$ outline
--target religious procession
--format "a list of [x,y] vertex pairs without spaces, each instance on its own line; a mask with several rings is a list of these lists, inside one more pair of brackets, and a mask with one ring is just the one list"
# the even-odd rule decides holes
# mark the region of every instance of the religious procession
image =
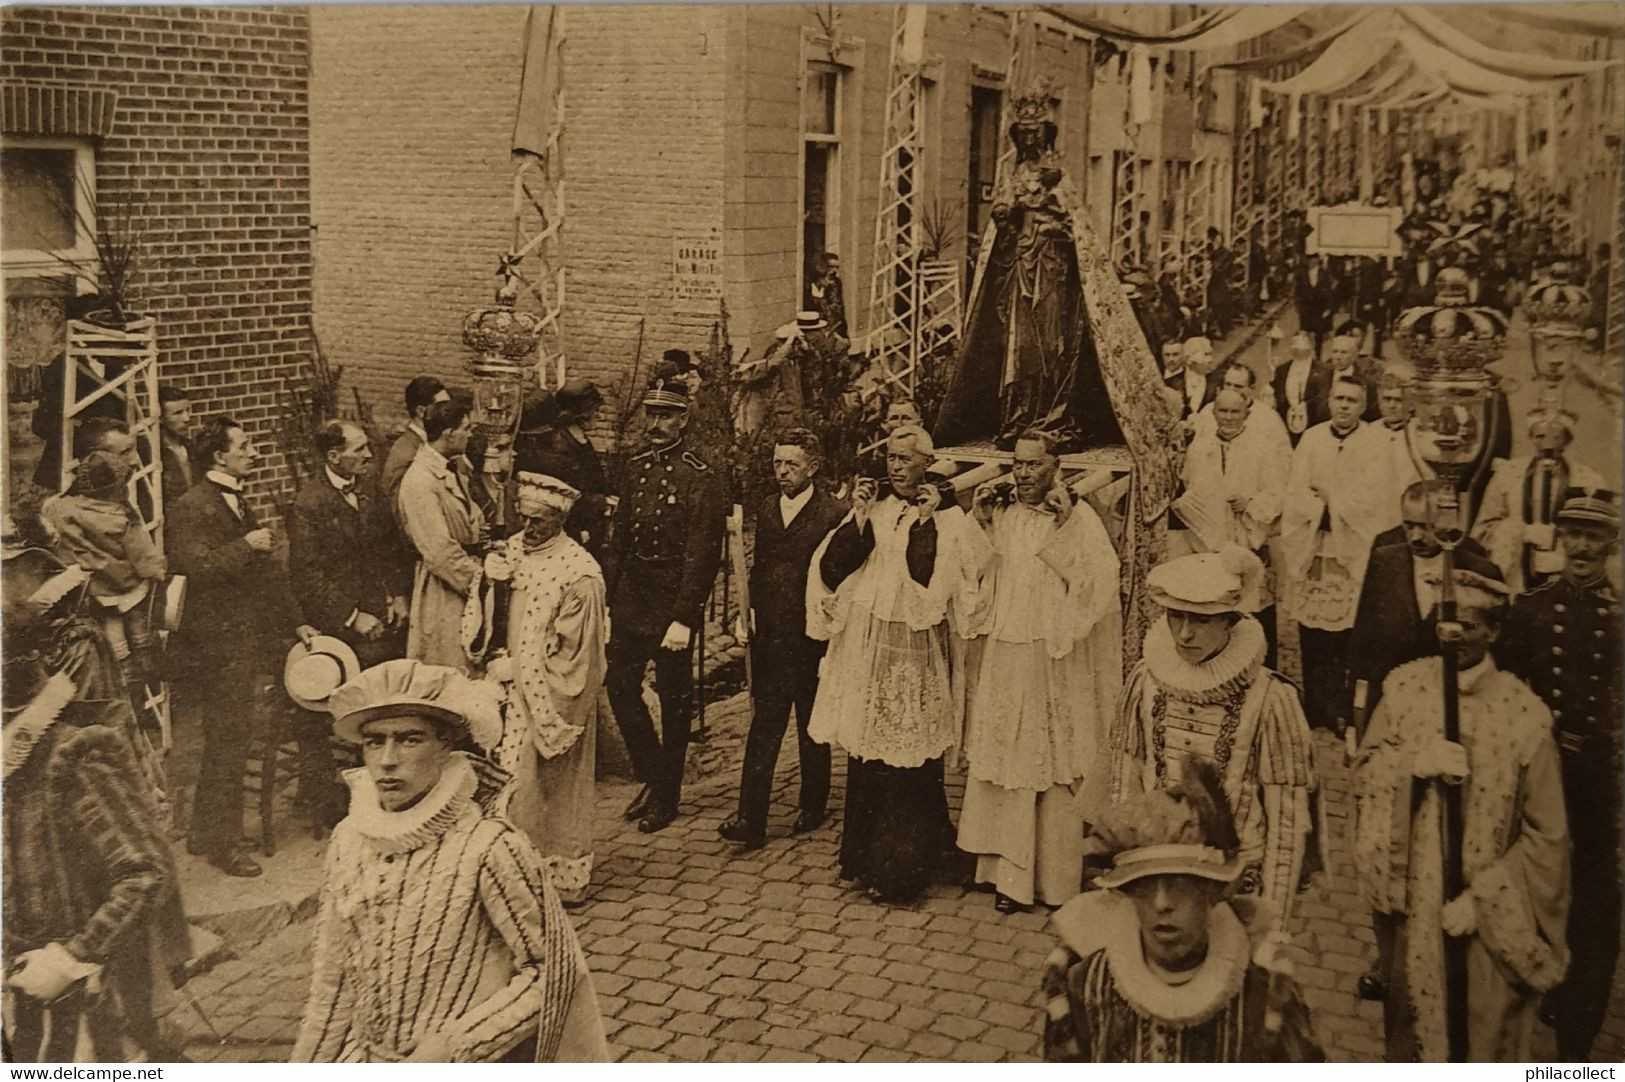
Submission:
[[1621,880],[1620,456],[1625,15],[1616,3],[1471,6],[823,5],[0,9],[6,393],[4,556],[3,1058],[15,1063],[946,1062],[1617,1062],[1625,1053]]

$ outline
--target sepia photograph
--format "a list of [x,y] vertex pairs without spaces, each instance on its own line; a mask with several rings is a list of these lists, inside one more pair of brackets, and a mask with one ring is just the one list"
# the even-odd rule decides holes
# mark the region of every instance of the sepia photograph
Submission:
[[1501,1063],[1544,1078],[1600,1079],[1625,1057],[1620,558],[1625,283],[1625,3],[1321,4],[756,3],[0,5],[0,258],[4,367],[0,994],[6,1064],[142,1065],[146,1080],[199,1063]]

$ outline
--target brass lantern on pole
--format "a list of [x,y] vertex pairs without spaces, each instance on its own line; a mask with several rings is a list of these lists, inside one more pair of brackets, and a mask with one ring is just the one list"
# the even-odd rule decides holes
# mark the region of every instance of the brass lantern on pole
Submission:
[[504,257],[498,272],[502,279],[492,305],[470,311],[463,321],[463,342],[476,354],[467,366],[473,385],[473,418],[476,428],[490,437],[505,435],[512,437],[517,431],[526,387],[534,369],[534,357],[542,332],[542,317],[516,309],[519,286],[516,258]]
[[1561,396],[1561,388],[1583,339],[1583,324],[1591,309],[1591,295],[1584,287],[1559,278],[1553,278],[1536,284],[1527,294],[1522,306],[1530,326],[1532,361],[1536,376],[1542,383],[1541,406],[1555,405]]
[[[1405,394],[1412,414],[1406,438],[1412,455],[1436,474],[1431,493],[1431,525],[1442,550],[1442,573],[1437,622],[1442,671],[1442,708],[1444,739],[1460,741],[1458,647],[1460,633],[1453,585],[1455,549],[1464,538],[1469,520],[1459,496],[1463,481],[1481,461],[1495,437],[1494,383],[1486,367],[1505,350],[1507,318],[1496,310],[1467,304],[1469,277],[1458,267],[1439,272],[1434,305],[1407,309],[1396,323],[1396,337],[1418,372]],[[1446,1019],[1451,1061],[1467,1059],[1466,937],[1444,938]],[[1444,810],[1444,898],[1454,899],[1465,889],[1461,855],[1462,816],[1460,787],[1437,781]]]

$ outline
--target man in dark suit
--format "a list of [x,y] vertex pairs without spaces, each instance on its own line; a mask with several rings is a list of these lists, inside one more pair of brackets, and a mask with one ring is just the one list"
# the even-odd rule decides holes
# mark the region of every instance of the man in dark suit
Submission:
[[1305,431],[1331,418],[1328,397],[1330,389],[1330,373],[1327,365],[1317,359],[1314,345],[1307,333],[1300,332],[1292,339],[1290,360],[1276,370],[1272,377],[1275,407],[1286,426],[1291,443],[1295,448]]
[[[607,651],[606,691],[642,790],[626,811],[627,818],[638,818],[642,833],[664,830],[677,815],[693,708],[692,658],[695,636],[719,566],[728,497],[725,482],[717,470],[682,445],[690,409],[687,384],[673,367],[661,366],[642,400],[646,418],[646,447],[627,461],[628,487],[617,509],[604,570],[612,624]],[[655,666],[655,688],[661,704],[661,734],[657,734],[641,693],[645,670],[651,659]]]
[[159,389],[162,463],[162,493],[166,505],[171,505],[192,486],[195,479],[191,453],[192,410],[189,392],[182,388],[166,384]]
[[1330,272],[1322,266],[1319,256],[1311,254],[1306,257],[1303,269],[1296,279],[1294,297],[1300,329],[1312,337],[1315,355],[1319,359],[1324,339],[1330,331],[1337,306],[1336,290]]
[[[299,491],[288,512],[289,561],[288,578],[294,598],[307,624],[352,646],[363,669],[403,655],[406,599],[393,588],[387,554],[392,539],[380,536],[380,520],[372,506],[375,496],[362,481],[373,456],[364,430],[354,423],[336,420],[325,423],[316,434],[315,451],[322,468]],[[344,793],[334,774],[328,738],[332,718],[307,712],[299,718],[301,801],[316,824],[330,828],[346,813]]]
[[[175,658],[181,697],[192,717],[178,721],[171,782],[180,789],[189,776],[196,777],[196,799],[192,810],[188,848],[228,875],[252,878],[263,871],[242,846],[244,777],[262,704],[261,693],[292,637],[308,643],[318,632],[297,620],[286,577],[274,558],[274,534],[259,524],[243,490],[257,458],[252,441],[239,423],[219,416],[211,420],[195,442],[197,465],[207,472],[170,510],[167,537],[172,569],[190,580],[186,610],[170,656]],[[195,750],[201,726],[201,770],[197,772]]]
[[394,590],[383,558],[372,494],[363,482],[373,456],[364,430],[352,422],[334,420],[323,425],[316,435],[315,449],[323,467],[298,493],[288,512],[289,579],[295,599],[308,624],[351,645],[364,668],[403,655],[399,632],[404,627],[406,598]]
[[825,820],[830,782],[830,747],[811,740],[808,731],[825,644],[806,635],[805,593],[813,552],[844,517],[847,508],[814,483],[823,455],[817,435],[805,428],[793,428],[779,436],[773,450],[773,472],[780,491],[763,502],[756,518],[754,560],[750,574],[753,717],[745,749],[738,812],[721,826],[719,835],[747,850],[762,848],[775,766],[792,707],[796,713],[800,777],[800,810],[791,832],[804,835]]

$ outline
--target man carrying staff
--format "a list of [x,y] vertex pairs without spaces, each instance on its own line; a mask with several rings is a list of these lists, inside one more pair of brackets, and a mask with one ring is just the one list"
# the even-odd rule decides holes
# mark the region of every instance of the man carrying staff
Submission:
[[848,753],[847,794],[840,858],[841,877],[855,880],[877,901],[905,904],[919,895],[952,848],[953,836],[944,787],[944,757],[958,745],[963,719],[963,638],[977,603],[979,578],[992,553],[986,539],[952,499],[923,482],[935,448],[924,429],[905,425],[893,432],[887,443],[888,489],[883,493],[871,478],[856,481],[851,513],[814,553],[807,583],[808,635],[829,641],[825,672],[809,729],[814,741],[842,747]]
[[501,780],[488,774],[485,761],[453,749],[466,742],[488,752],[501,736],[500,708],[490,686],[469,680],[455,669],[402,659],[377,665],[335,690],[328,701],[339,738],[362,745],[363,768],[346,772],[352,791],[350,814],[333,832],[317,923],[310,991],[292,1058],[296,1062],[518,1062],[601,1061],[607,1058],[601,1019],[583,954],[540,860],[522,832],[483,809]]
[[1036,902],[1059,906],[1080,890],[1084,853],[1078,793],[1100,771],[1121,685],[1121,617],[1117,554],[1098,515],[1063,485],[1055,443],[1043,432],[1029,430],[1015,442],[1012,464],[1014,487],[1006,499],[991,481],[978,488],[973,511],[994,552],[972,628],[972,685],[966,718],[967,782],[958,835],[959,848],[977,855],[976,880],[994,887],[999,912],[1019,912]]
[[[1439,629],[1456,639],[1460,721],[1459,742],[1446,741],[1443,728],[1442,660],[1426,657],[1401,665],[1389,675],[1355,762],[1356,830],[1355,855],[1363,891],[1376,912],[1395,915],[1395,939],[1385,1021],[1388,1060],[1438,1062],[1449,1056],[1447,995],[1466,996],[1468,1062],[1528,1061],[1538,996],[1557,985],[1569,964],[1564,932],[1570,898],[1568,829],[1559,756],[1552,730],[1552,714],[1520,679],[1499,669],[1489,652],[1505,621],[1508,589],[1497,575],[1457,569],[1454,576],[1458,613],[1456,624]],[[1462,786],[1459,852],[1465,888],[1455,897],[1444,896],[1443,786]],[[1446,938],[1467,938],[1465,987],[1446,988]]]

